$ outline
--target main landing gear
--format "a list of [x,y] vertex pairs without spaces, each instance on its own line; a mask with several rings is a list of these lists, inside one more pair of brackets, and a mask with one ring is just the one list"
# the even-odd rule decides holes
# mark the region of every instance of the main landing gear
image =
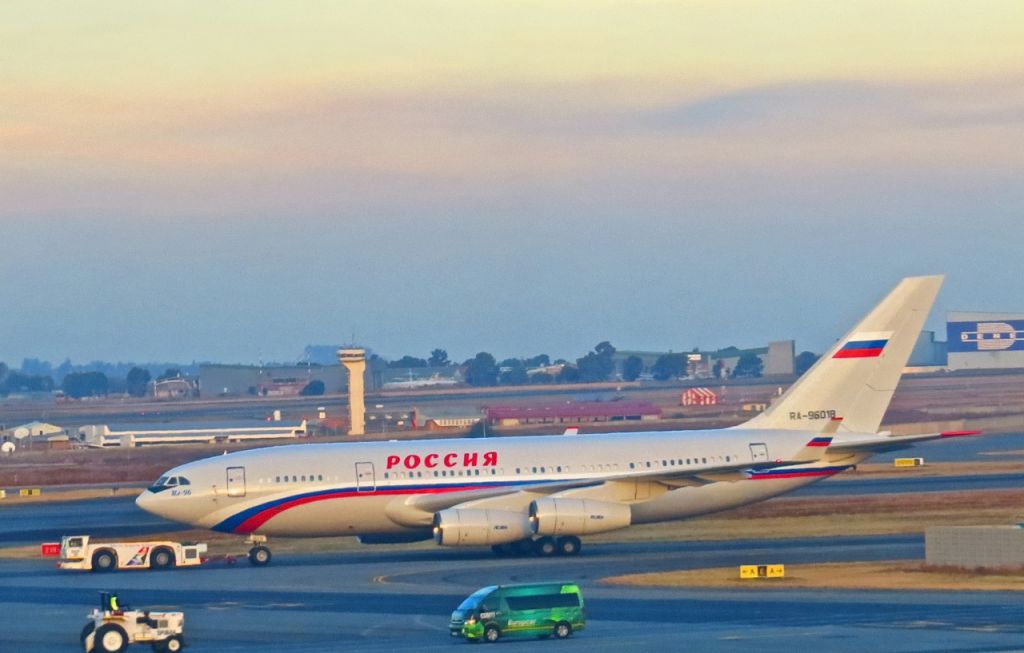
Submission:
[[557,555],[572,556],[579,554],[581,547],[581,540],[575,536],[563,536],[559,537],[543,536],[535,539],[528,538],[508,543],[493,545],[492,550],[496,555],[524,557],[531,556],[548,557]]
[[251,533],[245,543],[253,545],[248,552],[248,558],[251,565],[259,567],[265,566],[270,563],[272,556],[271,551],[266,544],[268,537]]

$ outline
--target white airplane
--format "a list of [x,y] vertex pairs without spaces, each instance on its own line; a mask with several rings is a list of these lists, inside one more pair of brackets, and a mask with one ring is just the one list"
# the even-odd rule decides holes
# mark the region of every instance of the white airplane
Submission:
[[737,427],[715,430],[358,443],[337,443],[279,446],[227,454],[182,465],[167,472],[137,499],[138,506],[162,517],[218,531],[249,535],[251,561],[259,566],[270,560],[266,536],[358,536],[365,543],[406,542],[433,538],[443,546],[492,546],[497,553],[577,554],[581,547],[580,536],[622,529],[631,525],[687,518],[766,500],[846,470],[878,452],[900,449],[925,440],[977,434],[974,430],[898,437],[876,432],[941,284],[942,276],[907,278],[762,414]]

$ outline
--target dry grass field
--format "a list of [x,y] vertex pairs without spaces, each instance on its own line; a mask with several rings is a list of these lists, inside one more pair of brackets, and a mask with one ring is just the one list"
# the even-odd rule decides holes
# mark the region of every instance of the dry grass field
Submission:
[[836,563],[805,565],[786,565],[785,578],[740,580],[737,567],[674,571],[662,573],[639,574],[607,578],[601,582],[608,585],[687,588],[774,589],[802,588],[819,589],[989,591],[1024,591],[1024,570],[981,571],[928,566],[919,562],[894,561],[892,562]]

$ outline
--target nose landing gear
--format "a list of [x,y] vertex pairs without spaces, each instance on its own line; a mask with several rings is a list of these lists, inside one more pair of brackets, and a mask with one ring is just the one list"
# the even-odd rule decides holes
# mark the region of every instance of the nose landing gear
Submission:
[[248,558],[251,565],[256,566],[266,566],[271,560],[272,556],[270,548],[266,544],[268,537],[251,533],[245,542],[252,545],[248,553]]

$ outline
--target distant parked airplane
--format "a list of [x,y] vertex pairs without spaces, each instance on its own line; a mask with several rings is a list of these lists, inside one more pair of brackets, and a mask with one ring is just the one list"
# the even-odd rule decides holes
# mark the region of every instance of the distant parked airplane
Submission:
[[416,389],[433,387],[450,386],[458,385],[459,381],[457,379],[449,377],[444,377],[436,373],[427,378],[414,378],[410,370],[408,380],[394,380],[383,384],[382,389],[386,390],[399,389]]
[[876,432],[942,282],[940,275],[905,279],[766,411],[740,426],[720,430],[651,432],[504,438],[289,445],[232,453],[179,466],[167,472],[136,500],[141,508],[167,518],[219,531],[250,535],[252,563],[265,564],[271,559],[265,536],[323,536],[358,535],[363,542],[404,542],[431,538],[446,546],[490,545],[498,553],[577,554],[581,547],[580,537],[646,523],[681,519],[763,501],[841,472],[879,452],[900,449],[925,440],[976,434],[968,431],[897,437]]

